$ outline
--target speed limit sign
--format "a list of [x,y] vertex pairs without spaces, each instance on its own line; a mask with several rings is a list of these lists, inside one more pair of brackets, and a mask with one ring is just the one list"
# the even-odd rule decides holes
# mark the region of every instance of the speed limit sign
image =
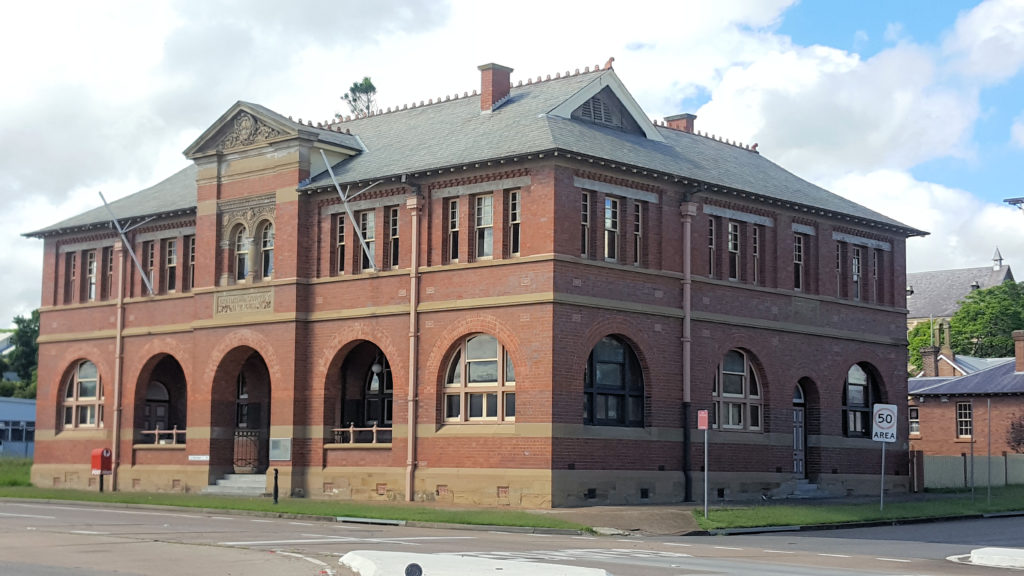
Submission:
[[893,443],[897,441],[897,405],[889,404],[875,404],[872,418],[873,426],[873,431],[872,438],[876,441]]

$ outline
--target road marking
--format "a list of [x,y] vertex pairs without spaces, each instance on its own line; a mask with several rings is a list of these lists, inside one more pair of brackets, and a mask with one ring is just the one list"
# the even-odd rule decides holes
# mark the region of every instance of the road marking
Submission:
[[718,549],[727,550],[742,551],[743,549],[744,548],[735,547],[715,546],[714,548]]
[[475,539],[475,537],[469,536],[441,537],[378,538],[361,538],[313,534],[302,534],[305,538],[297,539],[279,540],[219,542],[219,544],[225,546],[279,546],[293,544],[343,543],[367,543],[390,544],[404,544],[418,547],[418,541],[449,540]]
[[589,540],[594,540],[598,539],[596,537],[584,536],[573,536],[570,538],[574,539]]
[[666,545],[673,546],[688,547],[692,547],[692,545],[691,544],[679,543],[663,543]]
[[818,556],[829,557],[845,558],[849,558],[852,557],[848,555],[836,554],[829,554],[819,553]]
[[74,530],[69,532],[74,534],[91,535],[109,535],[109,532],[94,531],[80,530]]
[[637,540],[623,539],[618,539],[615,541],[624,542],[628,542],[635,543],[636,541]]
[[252,522],[265,523],[272,523],[273,521],[274,520],[260,519],[251,519]]
[[33,518],[38,519],[56,519],[56,517],[52,516],[36,515],[20,514],[0,513],[0,516],[9,517]]
[[62,506],[18,504],[18,506],[39,508],[42,507],[50,509],[92,512],[98,512],[114,514],[137,515],[166,516],[170,517],[193,518],[202,518],[205,517],[201,515],[142,511],[135,511],[115,509],[108,509],[73,506]]
[[325,563],[317,559],[306,556],[300,554],[275,550],[274,552],[280,555],[295,557],[309,562],[321,567],[320,574],[328,576],[334,576],[335,572]]
[[293,521],[288,523],[291,525],[304,526],[312,526],[316,524],[311,523],[297,522]]
[[766,549],[761,551],[768,553],[793,554],[796,552],[792,551],[788,551],[774,550]]
[[235,518],[230,517],[220,516],[210,516],[209,519],[216,520],[232,520]]
[[893,562],[910,563],[913,561],[905,559],[881,558],[876,558],[876,560]]

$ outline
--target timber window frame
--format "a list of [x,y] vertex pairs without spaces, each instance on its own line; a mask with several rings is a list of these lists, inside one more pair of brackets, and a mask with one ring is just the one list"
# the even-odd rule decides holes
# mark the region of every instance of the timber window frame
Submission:
[[617,336],[607,335],[595,345],[588,358],[584,374],[584,406],[583,415],[584,425],[598,426],[645,427],[645,387],[643,371],[638,358],[631,345]]
[[718,366],[714,378],[712,393],[714,405],[714,428],[728,430],[760,432],[763,428],[764,396],[756,368],[751,355],[736,348],[727,352]]
[[96,365],[87,360],[81,360],[75,364],[74,368],[66,380],[61,407],[62,415],[61,421],[63,430],[99,428],[103,426],[103,389]]
[[474,209],[473,217],[475,237],[473,256],[474,260],[488,260],[493,258],[494,252],[494,217],[493,194],[482,194],[474,197],[473,205]]
[[969,401],[961,401],[956,403],[956,438],[961,439],[973,439],[973,403]]
[[443,401],[443,418],[446,423],[498,422],[513,422],[515,418],[515,369],[509,353],[496,337],[485,333],[478,333],[462,338],[447,365],[442,393]]

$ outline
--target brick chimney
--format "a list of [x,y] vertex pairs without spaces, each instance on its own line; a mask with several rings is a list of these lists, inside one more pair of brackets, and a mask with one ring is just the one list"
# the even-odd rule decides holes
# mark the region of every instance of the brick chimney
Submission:
[[933,346],[928,346],[920,349],[921,358],[922,358],[923,377],[934,377],[938,376],[938,363],[939,347]]
[[688,113],[666,117],[665,120],[669,128],[693,134],[696,115]]
[[497,108],[509,96],[511,87],[510,76],[513,69],[493,63],[489,63],[477,67],[481,72],[481,95],[480,104],[482,112],[490,112]]
[[1024,373],[1024,330],[1018,330],[1011,333],[1014,340],[1015,358],[1015,373]]

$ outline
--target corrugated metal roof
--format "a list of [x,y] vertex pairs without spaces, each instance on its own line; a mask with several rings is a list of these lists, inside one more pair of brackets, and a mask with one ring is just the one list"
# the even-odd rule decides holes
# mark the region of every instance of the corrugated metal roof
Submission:
[[908,393],[914,395],[932,396],[943,395],[947,396],[966,395],[1024,394],[1024,373],[1015,371],[1015,358],[1003,358],[1001,362],[992,367],[958,378],[954,378],[929,386],[918,386],[914,381],[938,379],[909,379],[908,384]]

